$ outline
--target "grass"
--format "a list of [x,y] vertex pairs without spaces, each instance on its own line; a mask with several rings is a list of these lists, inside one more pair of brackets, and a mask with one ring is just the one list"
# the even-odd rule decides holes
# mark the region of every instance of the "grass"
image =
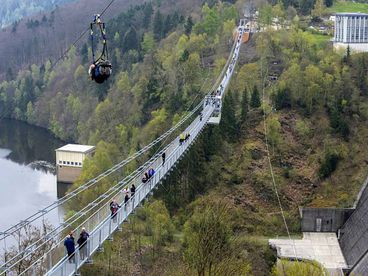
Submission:
[[324,45],[324,43],[328,42],[332,37],[332,36],[320,34],[311,34],[312,36],[315,40],[316,44],[320,46]]
[[335,2],[333,6],[327,9],[329,13],[346,12],[355,12],[368,13],[368,4],[360,3],[356,3],[348,1],[346,2],[338,1],[340,2]]

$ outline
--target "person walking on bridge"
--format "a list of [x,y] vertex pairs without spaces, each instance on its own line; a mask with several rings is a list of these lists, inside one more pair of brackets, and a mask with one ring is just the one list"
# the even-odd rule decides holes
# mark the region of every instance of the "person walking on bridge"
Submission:
[[64,242],[64,245],[66,248],[68,256],[68,259],[70,263],[74,262],[75,246],[74,238],[73,236],[73,232],[70,232],[70,233],[67,237]]
[[87,233],[85,228],[83,227],[79,238],[77,242],[79,246],[80,257],[82,261],[83,260],[87,257],[87,241],[89,237],[89,234]]
[[117,203],[116,199],[113,199],[111,203],[110,203],[111,219],[112,217],[114,224],[116,221],[116,217],[118,210],[120,207],[121,206]]
[[148,171],[148,175],[150,179],[155,173],[155,171],[152,166]]
[[126,191],[124,199],[124,207],[126,212],[127,210],[127,209],[129,202],[129,198],[130,200],[129,196],[128,191]]
[[167,153],[163,152],[161,158],[162,156],[162,165],[164,165],[165,164],[166,154]]
[[133,183],[130,189],[131,195],[132,198],[134,196],[136,189],[135,185]]
[[179,145],[182,145],[185,140],[185,136],[183,132],[181,135],[180,133],[179,141]]

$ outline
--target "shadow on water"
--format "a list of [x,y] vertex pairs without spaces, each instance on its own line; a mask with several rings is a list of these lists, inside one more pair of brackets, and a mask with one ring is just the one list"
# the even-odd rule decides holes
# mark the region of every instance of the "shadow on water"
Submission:
[[[26,165],[39,161],[45,161],[45,170],[49,172],[50,164],[55,165],[55,154],[54,150],[64,144],[62,141],[52,136],[49,131],[42,128],[30,125],[19,121],[7,119],[2,119],[0,122],[0,148],[11,149],[11,153],[5,158],[22,165]],[[43,166],[39,162],[38,168]]]
[[59,182],[57,182],[57,197],[60,198],[64,196],[68,190],[72,185],[71,183]]

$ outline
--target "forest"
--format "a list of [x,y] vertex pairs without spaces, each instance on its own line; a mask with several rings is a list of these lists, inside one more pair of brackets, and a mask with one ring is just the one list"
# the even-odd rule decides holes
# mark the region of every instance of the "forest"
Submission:
[[67,3],[74,0],[46,0],[42,1],[28,0],[3,0],[1,4],[0,13],[0,28],[4,28],[13,23],[18,21],[24,17],[28,17],[33,15],[36,13],[53,9],[58,5],[63,5],[61,4]]
[[[239,63],[224,102],[220,127],[209,126],[178,166],[162,184],[159,189],[114,236],[114,243],[105,243],[104,252],[96,255],[93,265],[84,267],[82,273],[90,275],[319,275],[324,273],[318,265],[285,263],[282,268],[275,264],[276,253],[268,247],[268,238],[286,235],[270,175],[263,126],[266,121],[272,163],[289,227],[293,235],[300,235],[298,206],[327,207],[351,207],[366,175],[362,164],[368,162],[366,151],[368,108],[367,72],[368,55],[334,51],[327,40],[321,40],[309,30],[306,22],[312,13],[317,17],[319,7],[328,8],[333,2],[307,1],[274,3],[254,2],[259,11],[259,22],[265,30],[252,35],[250,42],[242,46]],[[98,86],[88,79],[87,70],[92,52],[87,41],[78,47],[72,48],[67,57],[55,66],[49,61],[41,65],[34,64],[0,83],[0,116],[9,117],[48,128],[57,136],[66,141],[97,145],[96,155],[85,163],[82,174],[73,188],[87,181],[147,144],[173,125],[208,92],[225,63],[232,44],[233,33],[246,1],[203,1],[188,12],[177,9],[184,1],[171,2],[162,0],[133,6],[107,22],[110,53],[114,72],[108,83]],[[83,194],[69,206],[68,217],[115,183],[115,179],[106,179],[96,188]],[[274,30],[271,26],[273,17],[287,25],[289,29]],[[138,166],[142,159],[129,165],[126,173]],[[269,78],[277,73],[277,81]]]

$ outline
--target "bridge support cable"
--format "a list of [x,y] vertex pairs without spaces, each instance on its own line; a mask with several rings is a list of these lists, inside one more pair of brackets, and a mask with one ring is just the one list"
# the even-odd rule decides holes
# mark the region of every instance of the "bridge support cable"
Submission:
[[[74,230],[79,235],[81,227],[86,227],[91,233],[87,246],[88,256],[91,256],[102,244],[111,235],[143,200],[156,188],[159,183],[174,167],[176,162],[180,160],[185,153],[207,124],[215,108],[213,103],[203,104],[203,120],[198,117],[186,128],[185,133],[191,133],[188,141],[180,145],[177,137],[167,146],[134,172],[125,178],[97,199],[86,206],[90,208],[80,210],[77,214],[75,220],[71,221],[58,230],[56,245],[19,275],[37,275],[41,274],[54,275],[72,275],[87,261],[80,258],[79,247],[76,251],[74,264],[70,264],[65,255],[62,236],[64,230],[93,212],[88,218]],[[115,198],[120,202],[124,202],[124,195],[121,190],[132,184],[136,184],[137,188],[135,195],[120,209],[115,221],[110,217],[109,204],[109,200]],[[225,90],[229,82],[233,72],[234,67],[238,57],[240,35],[235,42],[230,56],[228,60],[232,62],[231,64],[227,63],[222,72],[223,73],[227,67],[227,72],[224,77],[220,86]],[[156,172],[149,182],[142,184],[141,179],[145,169],[150,165],[156,168]],[[203,100],[183,119],[187,120],[201,108]],[[164,151],[167,157],[164,165],[161,161],[161,155]],[[6,268],[5,273],[12,270]]]
[[[135,184],[137,187],[135,195],[131,198],[127,204],[123,204],[125,195],[121,189],[117,190],[110,200],[114,198],[122,205],[115,221],[111,217],[109,207],[109,201],[106,202],[75,229],[75,233],[80,233],[82,227],[86,227],[86,229],[94,229],[91,233],[87,244],[88,256],[91,256],[102,244],[106,240],[112,235],[127,218],[158,185],[163,179],[172,169],[177,161],[181,158],[198,136],[202,132],[207,121],[213,111],[213,107],[209,105],[204,111],[202,121],[197,117],[189,127],[185,131],[191,134],[188,140],[181,145],[178,137],[155,156],[155,160],[151,162],[156,171],[152,178],[147,182],[143,184],[141,180],[142,173],[137,175],[131,176],[131,180],[125,183],[128,185]],[[42,270],[51,271],[46,275],[71,275],[76,272],[75,264],[70,264],[65,254],[64,250],[63,239],[61,239],[57,245],[30,267],[18,275],[31,275],[35,272],[37,273]],[[86,260],[80,260],[79,249],[77,248],[75,258],[79,268]],[[44,260],[58,260],[58,263],[53,263],[53,270]],[[167,158],[164,165],[161,161],[161,155],[165,150]]]
[[[63,197],[23,220],[27,222],[26,224],[30,224],[43,217],[50,212],[54,210],[66,202],[75,197],[82,192],[94,186],[101,180],[122,168],[130,162],[134,160],[143,154],[162,141],[166,139],[175,131],[180,127],[192,116],[200,109],[202,103],[199,103],[190,113],[185,116],[173,127],[156,139],[135,153],[124,160],[123,160],[99,175],[85,183]],[[219,76],[212,87],[211,91],[206,95],[209,96],[219,85],[219,83],[225,73],[226,69],[228,70],[226,74],[227,78],[225,77],[222,81],[222,86],[226,85],[230,78],[228,74],[229,70],[229,65],[233,58],[234,60],[234,51],[238,50],[240,46],[240,43],[234,42],[232,47],[231,52],[224,67]],[[21,229],[26,225],[24,223],[19,223],[3,231],[2,237],[0,237],[0,242],[4,239],[8,238]],[[112,0],[108,6],[109,7],[116,0]],[[243,25],[238,26],[242,28],[243,28]],[[236,38],[239,39],[239,36]]]
[[159,137],[135,153],[94,178],[85,183],[58,200],[49,205],[43,209],[28,217],[21,222],[15,225],[4,231],[2,237],[0,238],[0,242],[15,233],[21,229],[26,225],[30,224],[38,219],[43,218],[48,213],[75,197],[82,192],[94,186],[101,180],[122,168],[130,162],[134,160],[168,137],[178,129],[199,110],[202,104],[200,103],[189,113],[182,118],[177,124]]
[[[94,210],[96,206],[103,204],[106,199],[110,199],[116,192],[126,187],[126,183],[130,183],[132,179],[140,177],[148,167],[153,165],[154,161],[162,155],[156,153],[153,157],[146,162],[129,175],[115,185],[109,188],[105,193],[101,195],[91,202],[78,212],[73,215],[67,219],[61,224],[50,232],[46,234],[32,244],[27,247],[24,251],[20,252],[15,256],[11,259],[7,261],[2,265],[10,270],[14,267],[21,261],[20,257],[25,258],[31,255],[35,251],[40,249],[47,244],[64,233],[66,229],[70,229],[70,226],[79,221],[83,217],[90,213]],[[202,106],[202,102],[194,108],[191,113],[187,115],[189,118]],[[164,150],[168,150],[167,146]]]
[[[131,175],[113,186],[108,190],[87,205],[81,210],[70,217],[51,231],[45,234],[22,251],[15,256],[13,256],[10,260],[6,260],[1,266],[10,268],[14,267],[16,263],[20,262],[19,258],[21,257],[24,258],[31,255],[32,251],[42,248],[46,244],[52,240],[56,237],[62,236],[65,230],[75,223],[81,219],[81,217],[91,212],[91,211],[96,205],[100,205],[103,200],[110,197],[112,193],[119,189],[123,189],[122,185],[127,182]],[[203,99],[196,107],[187,114],[171,129],[166,133],[162,135],[150,144],[141,150],[149,149],[154,145],[159,142],[165,139],[164,142],[169,138],[172,133],[176,130],[186,121],[190,118],[201,108]],[[156,157],[157,153],[161,148],[160,148],[149,161],[146,162],[135,171],[136,172],[141,173],[152,164],[152,160]],[[40,211],[43,215],[46,213],[45,209]],[[74,189],[69,195],[75,193]],[[106,172],[110,173],[111,169]],[[191,105],[195,102],[195,98]],[[118,164],[111,168],[115,168]],[[137,155],[140,151],[136,153]]]

